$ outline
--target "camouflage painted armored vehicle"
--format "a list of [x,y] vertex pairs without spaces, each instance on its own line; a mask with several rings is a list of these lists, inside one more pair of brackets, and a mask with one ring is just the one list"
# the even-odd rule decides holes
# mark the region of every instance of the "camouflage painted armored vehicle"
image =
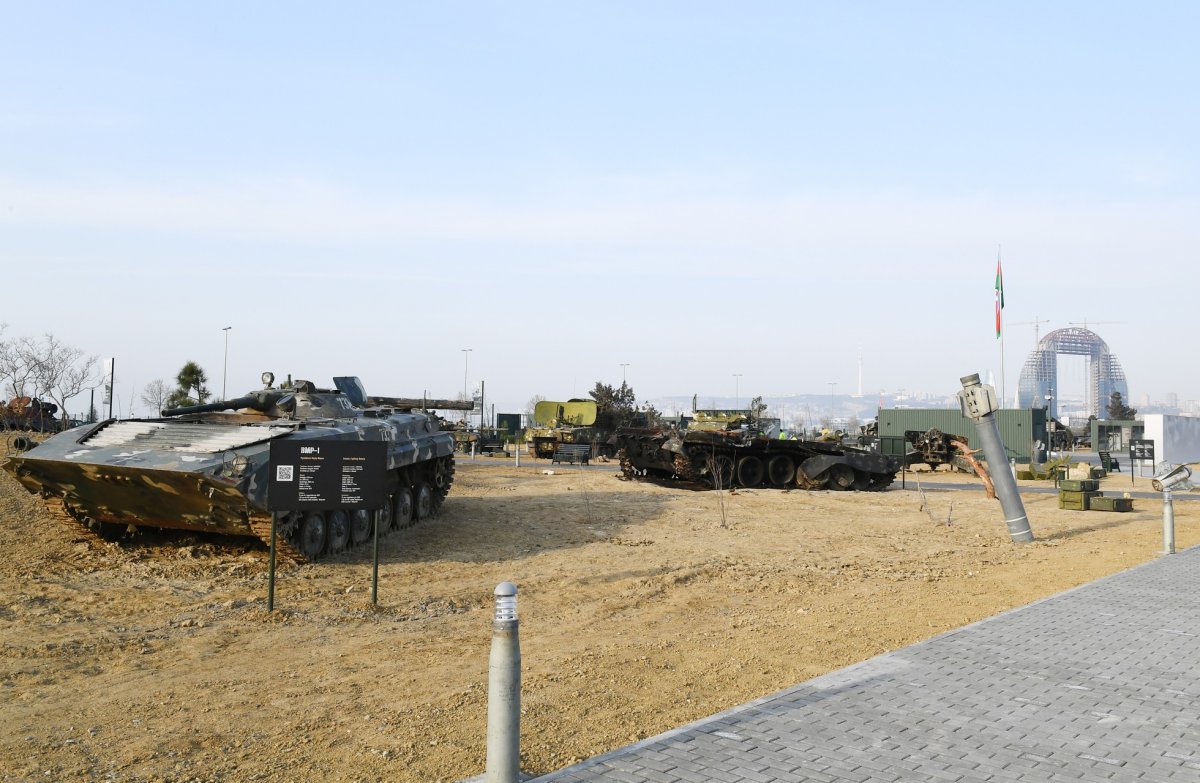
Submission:
[[616,432],[622,469],[627,477],[652,476],[698,482],[714,488],[726,488],[730,486],[844,490],[882,490],[893,482],[901,466],[897,459],[836,443],[773,438],[753,410],[695,410],[692,421],[684,428],[621,428]]
[[542,400],[535,405],[533,425],[527,430],[526,441],[529,455],[551,459],[560,445],[591,445],[600,455],[613,456],[616,450],[612,442],[613,428],[610,422],[612,415],[601,415],[594,400],[572,399],[565,402]]
[[377,515],[381,531],[408,525],[438,512],[454,477],[453,435],[440,430],[434,415],[418,411],[444,401],[366,396],[357,377],[335,378],[336,389],[321,389],[307,381],[294,381],[273,389],[273,375],[264,373],[264,388],[233,400],[162,411],[162,418],[103,421],[65,431],[3,465],[31,492],[40,495],[54,517],[107,534],[133,527],[169,528],[256,537],[269,541],[272,517],[267,500],[270,444],[280,438],[315,445],[328,441],[384,441],[387,445],[387,503],[375,511],[334,508],[277,514],[280,551],[298,561],[313,560],[368,541]]

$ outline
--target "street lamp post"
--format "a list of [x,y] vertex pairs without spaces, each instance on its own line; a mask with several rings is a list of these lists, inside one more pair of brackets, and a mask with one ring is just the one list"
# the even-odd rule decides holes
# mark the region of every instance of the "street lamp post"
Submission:
[[622,368],[622,385],[624,386],[626,382],[626,369],[629,365],[629,363],[621,363],[620,365]]
[[225,334],[224,371],[223,369],[222,401],[226,400],[226,394],[227,388],[226,384],[227,380],[228,352],[228,346],[229,332],[232,327],[228,326],[222,330]]
[[741,372],[732,374],[735,379],[735,409],[740,409],[740,378],[742,376]]
[[1046,402],[1046,420],[1047,438],[1048,442],[1047,447],[1047,452],[1053,452],[1054,448],[1055,432],[1056,427],[1053,423],[1053,388],[1048,388],[1047,393],[1045,396]]
[[[474,350],[470,348],[464,348],[466,349],[461,349],[464,354],[464,384],[463,395],[464,401],[469,400],[468,377],[469,353]],[[464,421],[469,421],[469,412],[464,411]]]

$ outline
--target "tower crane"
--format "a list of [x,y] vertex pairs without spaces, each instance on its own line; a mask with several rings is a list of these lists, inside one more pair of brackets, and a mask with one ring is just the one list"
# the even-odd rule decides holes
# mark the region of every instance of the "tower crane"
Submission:
[[1045,323],[1050,323],[1049,319],[1038,319],[1035,315],[1035,319],[1031,321],[1021,322],[1015,322],[1010,325],[1014,326],[1023,325],[1033,325],[1035,332],[1035,347],[1039,341],[1039,325]]

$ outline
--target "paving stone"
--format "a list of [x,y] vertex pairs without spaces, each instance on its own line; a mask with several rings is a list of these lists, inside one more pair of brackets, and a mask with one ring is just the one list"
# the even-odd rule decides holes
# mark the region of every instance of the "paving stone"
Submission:
[[936,781],[940,783],[1071,783],[1112,780],[1163,783],[1200,780],[1200,604],[1200,548],[1193,548],[815,679],[689,725],[538,778],[534,783],[895,783],[899,781]]

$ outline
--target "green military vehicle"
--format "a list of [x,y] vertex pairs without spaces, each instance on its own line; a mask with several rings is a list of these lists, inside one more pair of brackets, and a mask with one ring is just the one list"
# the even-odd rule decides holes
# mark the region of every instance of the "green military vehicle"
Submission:
[[535,457],[552,458],[562,446],[590,446],[595,454],[602,456],[614,456],[617,451],[612,439],[614,429],[610,415],[600,413],[594,400],[574,398],[565,402],[544,400],[537,403],[534,412],[534,421],[527,431],[526,438],[528,453]]

